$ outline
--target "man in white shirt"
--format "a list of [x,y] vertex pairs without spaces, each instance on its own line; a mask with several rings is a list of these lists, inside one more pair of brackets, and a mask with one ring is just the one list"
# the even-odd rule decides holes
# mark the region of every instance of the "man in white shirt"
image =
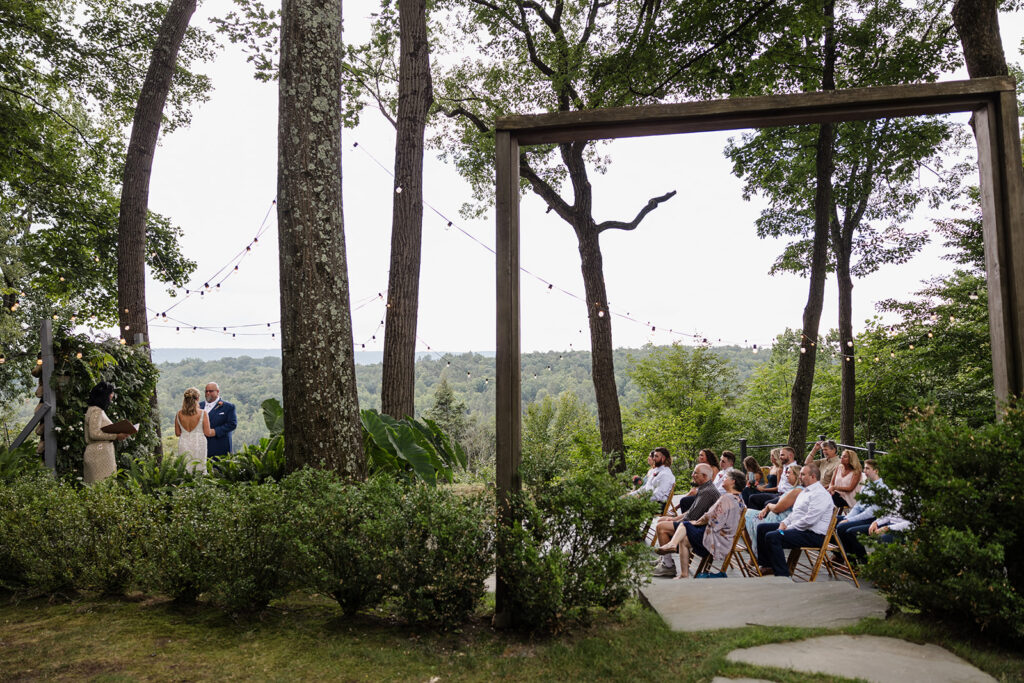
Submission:
[[670,468],[671,462],[671,457],[667,448],[659,447],[653,450],[651,454],[654,466],[646,480],[642,486],[625,495],[638,495],[649,492],[651,502],[663,504],[667,501],[675,483],[675,477]]
[[719,461],[719,473],[715,476],[714,485],[721,495],[725,495],[724,480],[728,475],[729,471],[735,467],[735,454],[730,451],[726,450],[721,453]]
[[777,576],[790,576],[784,550],[790,548],[821,546],[824,542],[824,536],[828,529],[835,506],[829,493],[819,482],[820,472],[817,466],[812,463],[801,468],[800,479],[805,488],[797,498],[790,515],[781,523],[763,523],[757,526],[758,563],[762,568],[762,573],[773,573]]

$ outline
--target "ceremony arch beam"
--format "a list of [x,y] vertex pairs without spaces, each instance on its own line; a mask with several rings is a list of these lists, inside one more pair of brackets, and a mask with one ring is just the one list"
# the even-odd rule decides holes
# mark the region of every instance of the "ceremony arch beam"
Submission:
[[[1012,396],[1024,396],[1024,183],[1015,84],[1008,76],[961,81],[891,86],[833,91],[505,117],[496,121],[496,257],[497,309],[496,370],[496,476],[499,501],[520,488],[521,439],[519,149],[523,145],[647,136],[962,112],[972,112],[978,151],[995,394],[998,406]],[[504,549],[498,548],[495,625],[502,626],[511,622],[503,568]]]

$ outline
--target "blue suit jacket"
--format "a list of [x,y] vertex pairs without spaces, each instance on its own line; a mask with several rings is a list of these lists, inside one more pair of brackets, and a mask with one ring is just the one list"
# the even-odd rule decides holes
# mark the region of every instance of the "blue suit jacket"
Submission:
[[[232,450],[232,433],[237,425],[235,405],[219,399],[217,404],[209,414],[210,427],[215,431],[215,437],[207,437],[207,456],[229,455]],[[205,409],[206,402],[202,401],[199,405],[200,409]]]

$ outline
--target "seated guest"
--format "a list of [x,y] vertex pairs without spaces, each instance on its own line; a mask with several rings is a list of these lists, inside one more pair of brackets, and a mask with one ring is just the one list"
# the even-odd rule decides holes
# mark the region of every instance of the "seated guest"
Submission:
[[654,458],[654,451],[651,451],[647,458],[648,470],[644,477],[637,475],[632,478],[632,481],[635,488],[638,488],[647,482],[649,478],[653,475],[655,469]]
[[855,498],[861,487],[862,473],[861,464],[857,455],[852,449],[844,449],[840,459],[840,463],[833,471],[832,478],[828,483],[827,490],[832,496],[836,507],[852,507],[856,502]]
[[723,483],[729,471],[735,467],[736,456],[732,451],[724,450],[719,459],[719,470],[716,474],[714,481],[715,486],[719,491],[720,495],[724,495],[725,491]]
[[[703,515],[693,522],[685,521],[678,527],[669,542],[660,546],[658,550],[658,554],[679,553],[679,564],[675,579],[688,578],[691,551],[701,557],[711,554],[718,563],[723,562],[731,549],[735,535],[739,527],[743,508],[740,495],[740,491],[746,480],[745,475],[738,470],[732,469],[727,472],[724,482],[725,494],[720,496],[713,506]],[[725,572],[719,572],[715,577],[725,577]]]
[[750,495],[754,493],[760,492],[759,486],[764,485],[764,475],[760,467],[751,455],[744,459],[743,464],[746,476],[745,485],[741,494],[745,505]]
[[775,492],[774,490],[778,485],[778,483],[784,474],[784,469],[781,459],[781,448],[773,448],[770,452],[770,466],[768,475],[764,490]]
[[912,524],[911,522],[893,513],[878,518],[870,525],[868,533],[873,536],[877,536],[878,540],[883,543],[891,543],[897,541],[902,533],[911,528]]
[[667,448],[657,447],[651,453],[648,459],[652,458],[655,466],[641,487],[625,494],[632,495],[650,494],[651,502],[663,504],[667,501],[675,483],[675,477],[671,470],[671,457]]
[[[664,516],[660,518],[656,526],[656,534],[659,545],[664,545],[669,542],[678,527],[685,521],[695,521],[705,514],[720,497],[718,490],[714,487],[712,468],[706,463],[698,463],[693,470],[693,481],[697,492],[690,506],[684,513],[673,516]],[[665,576],[670,577],[676,574],[671,555],[665,555],[653,573],[654,576]]]
[[757,555],[762,574],[773,573],[777,576],[790,576],[784,551],[789,548],[821,546],[824,542],[824,535],[828,530],[835,507],[830,496],[819,481],[820,472],[814,463],[801,468],[800,479],[805,488],[797,498],[789,518],[779,523],[762,523],[757,528]]
[[[778,502],[779,498],[792,488],[786,476],[781,476],[775,491],[767,489],[765,491],[750,495],[748,499],[748,507],[759,510],[764,508],[769,503]],[[795,450],[789,446],[783,446],[780,451],[781,463],[783,467],[783,471],[791,464],[795,462],[796,454]]]
[[[716,478],[719,472],[718,461],[717,457],[711,449],[701,449],[698,454],[697,463],[709,465],[712,469],[712,481]],[[676,507],[677,511],[681,513],[689,509],[696,498],[697,488],[695,485],[689,492],[682,497]]]
[[[817,464],[821,473],[821,480],[823,487],[831,483],[833,471],[839,466],[840,460],[836,442],[833,439],[820,442],[816,442],[809,453],[804,464],[809,464],[813,463]],[[825,457],[815,460],[814,455],[820,451]]]
[[767,504],[762,510],[754,510],[748,509],[745,514],[745,523],[751,542],[755,547],[751,548],[756,552],[757,526],[762,523],[779,523],[788,517],[797,498],[803,490],[803,486],[798,484],[801,465],[792,462],[786,471],[786,476],[792,486],[777,502]]
[[[857,534],[867,534],[871,524],[875,520],[878,510],[874,503],[859,500],[840,523],[836,527],[836,533],[848,557],[853,561],[864,561],[866,557],[866,550],[857,538]],[[879,474],[875,460],[869,459],[864,462],[864,474],[868,481],[859,497],[866,497],[869,493],[886,488],[884,483]]]

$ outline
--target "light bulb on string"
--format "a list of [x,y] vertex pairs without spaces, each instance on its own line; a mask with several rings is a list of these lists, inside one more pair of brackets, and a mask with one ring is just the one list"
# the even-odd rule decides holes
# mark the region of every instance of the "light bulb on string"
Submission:
[[76,359],[81,359],[83,356],[82,352],[77,352],[76,355]]
[[929,338],[933,338],[933,333],[929,331],[927,335]]
[[806,347],[801,346],[800,348],[800,352],[801,354],[805,354],[807,351]]
[[910,344],[909,347],[910,350],[914,350],[915,346],[912,344]]
[[851,347],[853,346],[853,342],[852,340],[848,340],[846,344],[847,344],[847,347]]

